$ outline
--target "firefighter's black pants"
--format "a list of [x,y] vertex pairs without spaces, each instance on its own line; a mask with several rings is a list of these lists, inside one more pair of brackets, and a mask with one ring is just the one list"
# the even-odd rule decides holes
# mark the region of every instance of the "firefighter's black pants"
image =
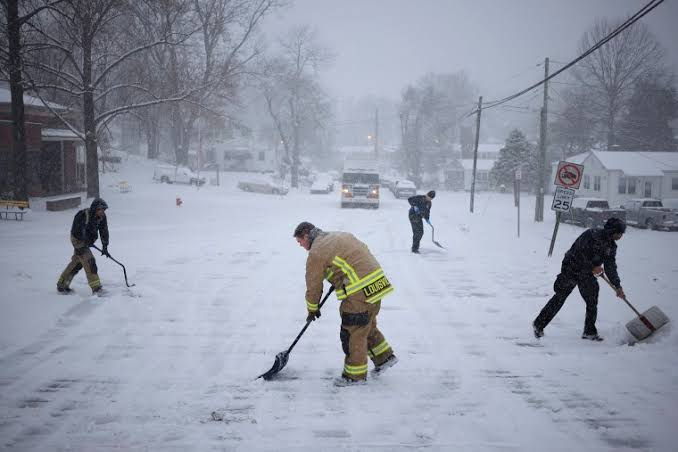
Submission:
[[573,290],[577,285],[581,295],[586,304],[586,312],[584,330],[583,334],[592,335],[597,334],[596,324],[599,287],[598,282],[592,273],[577,273],[563,270],[558,276],[554,284],[554,288],[555,294],[548,302],[535,320],[535,326],[541,329],[545,328],[555,316],[561,308],[567,298]]
[[415,252],[419,250],[421,238],[423,237],[424,231],[422,217],[414,212],[410,211],[408,215],[411,225],[413,234],[412,245],[411,251]]

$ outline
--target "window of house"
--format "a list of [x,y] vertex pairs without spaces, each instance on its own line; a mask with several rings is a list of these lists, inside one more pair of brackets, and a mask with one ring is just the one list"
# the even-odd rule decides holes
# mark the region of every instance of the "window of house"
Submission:
[[627,190],[627,179],[624,177],[619,177],[618,186],[618,193],[621,194],[625,194]]
[[259,151],[258,156],[259,161],[264,161],[265,159],[265,151]]
[[627,193],[630,194],[635,194],[636,192],[637,179],[634,177],[628,177],[627,180]]
[[590,176],[588,175],[584,175],[583,180],[583,188],[586,189],[590,189]]
[[674,177],[673,179],[672,177],[672,190],[674,191],[678,191],[678,177]]
[[601,189],[601,176],[594,176],[594,191],[600,191]]

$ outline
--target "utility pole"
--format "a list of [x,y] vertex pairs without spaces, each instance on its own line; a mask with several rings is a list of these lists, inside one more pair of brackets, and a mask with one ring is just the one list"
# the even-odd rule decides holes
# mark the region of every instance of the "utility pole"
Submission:
[[473,213],[474,211],[474,197],[476,176],[477,162],[478,149],[479,141],[479,135],[481,115],[482,105],[482,96],[479,97],[478,106],[476,126],[476,132],[474,150],[473,163],[472,180],[471,189],[470,208],[470,212]]
[[549,59],[547,56],[544,63],[543,106],[540,113],[540,140],[539,145],[538,168],[537,195],[535,206],[535,222],[542,222],[544,218],[544,201],[546,172],[546,152],[547,130],[547,115],[548,93]]
[[378,109],[375,109],[375,123],[374,144],[374,149],[375,159],[378,159],[379,155],[378,154],[379,132],[379,124]]

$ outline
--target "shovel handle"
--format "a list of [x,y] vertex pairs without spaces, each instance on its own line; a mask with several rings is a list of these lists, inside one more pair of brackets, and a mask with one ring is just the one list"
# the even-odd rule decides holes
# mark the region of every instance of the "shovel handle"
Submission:
[[[288,355],[297,343],[312,321],[311,320],[307,320],[305,325],[295,339],[287,351]],[[330,286],[330,288],[320,303],[318,307],[319,310],[323,305],[330,295],[330,294],[334,292],[334,286]]]
[[[620,297],[634,312],[639,317],[643,318],[643,317],[639,311],[637,311],[635,307],[629,302],[625,296],[624,297]],[[601,278],[605,280],[612,289],[616,292],[616,288],[611,282],[605,273],[604,272],[600,274]]]
[[[621,298],[629,306],[645,325],[647,327],[653,332],[657,330],[648,319],[638,311],[635,308],[627,299],[625,296]],[[604,272],[601,276],[610,286],[612,288],[616,291],[616,288],[612,284]]]

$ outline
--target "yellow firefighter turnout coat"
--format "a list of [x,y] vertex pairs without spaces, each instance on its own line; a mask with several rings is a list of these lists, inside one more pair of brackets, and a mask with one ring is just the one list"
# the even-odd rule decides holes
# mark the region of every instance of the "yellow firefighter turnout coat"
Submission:
[[[335,288],[338,299],[343,301],[350,297],[352,304],[368,303],[372,305],[394,290],[391,284],[384,274],[378,263],[365,244],[360,241],[351,234],[344,232],[321,232],[313,242],[307,258],[306,271],[306,300],[308,312],[314,312],[318,310],[318,305],[322,292],[324,279],[328,280]],[[355,310],[347,307],[341,311],[350,312]],[[357,305],[356,309],[364,310]]]

